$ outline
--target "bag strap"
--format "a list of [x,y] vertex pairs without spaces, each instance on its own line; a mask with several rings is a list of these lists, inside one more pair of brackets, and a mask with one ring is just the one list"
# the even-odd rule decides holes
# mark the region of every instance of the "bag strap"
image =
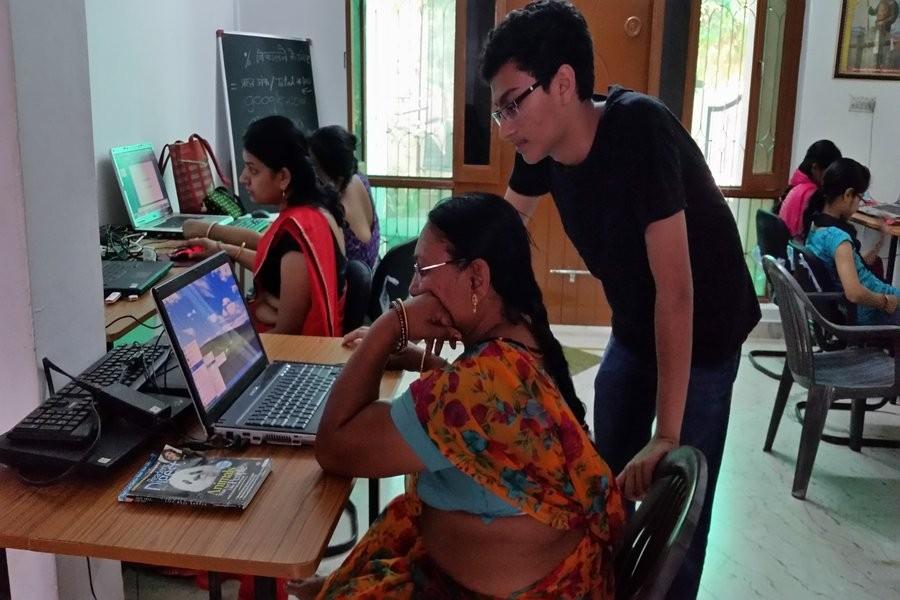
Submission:
[[171,157],[170,144],[165,144],[162,149],[158,161],[158,167],[161,174],[164,174]]
[[221,181],[228,187],[233,187],[230,179],[224,175],[219,163],[208,141],[197,133],[193,133],[189,138],[189,141],[194,138],[202,144],[213,163]]

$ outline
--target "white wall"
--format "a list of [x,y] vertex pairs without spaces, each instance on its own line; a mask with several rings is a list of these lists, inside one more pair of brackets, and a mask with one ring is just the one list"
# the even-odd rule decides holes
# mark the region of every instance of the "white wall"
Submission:
[[347,89],[344,56],[346,49],[345,1],[341,0],[237,0],[239,10],[237,27],[240,31],[307,38],[312,41],[311,47],[312,67],[319,122],[320,126],[335,124],[347,127]]
[[[216,149],[216,29],[234,29],[235,6],[233,0],[153,0],[86,0],[87,39],[90,62],[90,84],[94,121],[93,138],[98,177],[100,223],[128,223],[109,158],[110,147],[143,142],[151,142],[158,153],[166,143],[196,133],[206,137]],[[167,178],[168,189],[172,198],[177,201],[170,168]]]
[[[900,195],[900,143],[900,81],[882,81],[847,79],[835,79],[833,75],[842,2],[835,0],[807,0],[792,157],[792,169],[800,163],[808,146],[818,139],[826,138],[834,141],[844,154],[865,164],[871,169],[873,177],[870,191],[873,197],[884,202],[894,202]],[[874,114],[848,112],[851,96],[875,97],[877,102]]]

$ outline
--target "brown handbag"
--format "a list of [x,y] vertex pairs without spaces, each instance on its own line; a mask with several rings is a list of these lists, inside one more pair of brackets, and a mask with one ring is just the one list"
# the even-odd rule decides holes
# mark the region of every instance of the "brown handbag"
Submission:
[[181,213],[197,214],[206,212],[204,200],[209,192],[215,188],[212,172],[209,164],[211,160],[221,181],[227,186],[231,187],[231,182],[224,174],[209,143],[195,132],[185,141],[179,140],[165,145],[160,153],[159,162],[159,169],[163,174],[170,159],[172,164],[174,180]]

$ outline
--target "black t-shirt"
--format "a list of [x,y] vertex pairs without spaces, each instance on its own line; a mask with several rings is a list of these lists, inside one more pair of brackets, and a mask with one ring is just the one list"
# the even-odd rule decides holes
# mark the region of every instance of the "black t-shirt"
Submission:
[[534,165],[527,165],[518,153],[509,185],[512,190],[527,197],[552,193],[566,232],[592,274],[602,281],[612,312],[612,328],[616,339],[643,357],[655,360],[654,300],[655,286],[648,260],[644,235],[648,224],[685,211],[694,293],[693,365],[713,364],[734,354],[760,318],[760,309],[745,261],[735,221],[696,144],[674,115],[660,101],[649,96],[612,86],[589,155],[577,166],[564,166],[548,157]]
[[[280,271],[282,258],[289,252],[294,251],[302,252],[300,245],[291,235],[285,233],[279,236],[273,243],[259,272],[259,279],[266,291],[276,297],[280,297],[281,276]],[[341,252],[337,241],[332,234],[336,262],[336,269],[339,297],[343,292],[346,280],[346,269],[347,259]]]

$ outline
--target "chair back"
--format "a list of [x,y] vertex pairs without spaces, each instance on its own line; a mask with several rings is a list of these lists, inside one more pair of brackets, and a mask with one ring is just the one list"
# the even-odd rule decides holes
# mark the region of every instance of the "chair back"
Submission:
[[816,344],[811,329],[817,320],[826,321],[816,309],[792,275],[771,256],[764,256],[763,261],[765,272],[779,300],[778,304],[787,352],[787,363],[795,381],[808,388],[815,379],[813,355]]
[[368,316],[373,321],[389,307],[391,301],[395,299],[403,299],[407,297],[414,272],[414,253],[417,237],[389,249],[377,266],[372,278],[370,298],[368,308]]
[[348,333],[364,324],[368,308],[373,273],[371,268],[364,262],[357,260],[349,260],[346,267],[346,275],[347,291],[344,309],[343,326],[344,333]]
[[614,560],[616,579],[616,599],[663,599],[681,564],[693,537],[704,501],[707,484],[707,470],[705,458],[698,449],[688,446],[681,446],[668,454],[659,462],[654,473],[654,481],[647,495],[626,525],[622,545],[617,549]]
[[804,291],[808,293],[819,292],[843,292],[842,288],[829,268],[815,253],[803,244],[794,240],[790,240],[789,245],[795,256],[794,267],[794,276]]
[[787,249],[791,236],[788,227],[776,214],[764,209],[757,209],[756,216],[757,242],[760,248],[761,255],[770,255],[779,259],[788,260]]

